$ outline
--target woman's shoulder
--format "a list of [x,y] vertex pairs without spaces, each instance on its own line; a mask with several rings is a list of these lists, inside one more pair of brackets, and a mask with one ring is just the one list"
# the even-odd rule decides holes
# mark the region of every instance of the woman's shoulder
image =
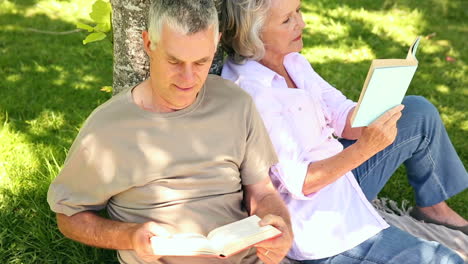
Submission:
[[313,67],[307,58],[303,55],[297,52],[293,52],[286,55],[284,60],[285,65],[289,66],[290,67],[295,67],[303,71],[313,71],[311,72],[315,73]]
[[271,87],[272,83],[275,73],[271,70],[262,65],[258,62],[250,60],[247,61],[243,64],[238,64],[232,61],[228,60],[224,64],[221,76],[235,83],[252,96],[254,96],[259,93]]

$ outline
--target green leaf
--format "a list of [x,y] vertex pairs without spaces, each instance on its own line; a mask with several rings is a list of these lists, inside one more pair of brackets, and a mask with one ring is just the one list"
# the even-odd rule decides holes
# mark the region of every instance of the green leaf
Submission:
[[101,32],[96,32],[98,33],[92,33],[87,36],[83,41],[83,44],[86,44],[92,42],[98,41],[104,39],[106,36],[106,34]]
[[97,24],[101,23],[106,24],[106,23],[110,24],[111,10],[111,6],[109,2],[106,2],[102,0],[98,0],[93,4],[92,8],[92,12],[90,14],[91,19],[93,19]]
[[98,24],[92,29],[98,32],[101,32],[105,33],[110,31],[111,29],[111,27],[109,23],[100,23]]
[[94,30],[94,28],[86,24],[85,24],[78,22],[76,24],[77,28],[87,30],[89,32],[93,32]]

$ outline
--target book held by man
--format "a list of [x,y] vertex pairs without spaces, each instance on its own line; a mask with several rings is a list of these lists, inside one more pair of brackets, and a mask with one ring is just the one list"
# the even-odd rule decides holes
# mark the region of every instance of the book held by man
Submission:
[[200,234],[177,234],[170,237],[159,237],[155,236],[150,238],[154,254],[166,256],[198,256],[226,258],[234,254],[252,246],[262,241],[270,239],[278,236],[282,233],[278,229],[270,225],[260,226],[259,223],[261,219],[255,215],[246,218],[217,228],[211,231],[206,237]]
[[367,126],[388,110],[401,103],[417,68],[418,64],[416,57],[416,53],[420,40],[419,36],[410,47],[406,59],[379,59],[373,60],[369,70],[357,105],[351,118],[351,127],[358,127]]

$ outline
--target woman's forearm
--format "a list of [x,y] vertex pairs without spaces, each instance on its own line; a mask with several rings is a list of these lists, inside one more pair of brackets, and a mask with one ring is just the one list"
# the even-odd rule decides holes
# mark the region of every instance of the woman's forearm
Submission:
[[348,113],[346,123],[341,136],[346,139],[353,140],[359,139],[362,133],[362,127],[354,127],[356,128],[351,127],[351,115],[352,117],[354,110],[355,112],[355,107],[353,107]]
[[335,181],[346,173],[357,167],[377,153],[389,145],[394,141],[397,134],[397,129],[396,124],[402,113],[403,105],[398,105],[383,114],[369,126],[362,129],[361,134],[356,142],[336,155],[326,159],[309,164],[307,173],[302,192],[306,195],[316,192],[322,188]]
[[370,153],[362,148],[360,144],[355,143],[336,155],[323,160],[314,162],[309,164],[302,191],[306,195],[316,192],[335,181],[370,158],[375,153]]

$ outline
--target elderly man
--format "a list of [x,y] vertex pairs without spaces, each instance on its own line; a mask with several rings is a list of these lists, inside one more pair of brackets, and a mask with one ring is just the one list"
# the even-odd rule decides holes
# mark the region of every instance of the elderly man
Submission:
[[[238,263],[278,263],[285,255],[291,245],[292,237],[287,210],[268,178],[269,167],[278,161],[267,133],[250,97],[234,84],[208,73],[219,39],[217,13],[212,0],[158,0],[153,3],[150,10],[148,32],[143,32],[144,47],[150,59],[150,78],[133,88],[120,93],[96,109],[87,120],[72,146],[63,168],[49,188],[48,201],[57,218],[58,227],[65,236],[88,245],[117,250],[120,263]],[[161,256],[151,248],[150,237],[181,233],[199,233],[205,235],[214,228],[245,218],[250,214],[256,214],[262,218],[261,225],[271,224],[282,231],[281,236],[260,243],[225,260],[212,258]],[[111,219],[100,217],[96,212],[106,208]]]

